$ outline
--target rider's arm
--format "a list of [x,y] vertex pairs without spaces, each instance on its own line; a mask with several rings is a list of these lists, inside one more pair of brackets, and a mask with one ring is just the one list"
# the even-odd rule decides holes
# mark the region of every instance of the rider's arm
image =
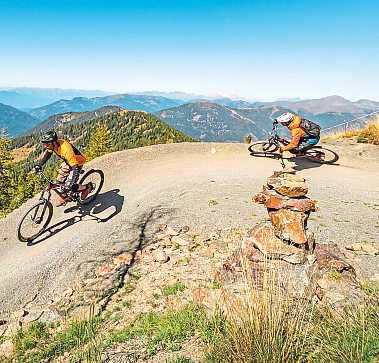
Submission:
[[41,159],[37,161],[37,164],[35,164],[41,168],[42,168],[42,167],[50,158],[53,152],[49,150],[46,150],[43,155]]
[[288,151],[293,149],[297,147],[300,143],[301,138],[303,137],[303,133],[301,129],[300,128],[296,128],[291,131],[292,137],[291,142],[287,145],[283,147],[282,146],[282,151]]

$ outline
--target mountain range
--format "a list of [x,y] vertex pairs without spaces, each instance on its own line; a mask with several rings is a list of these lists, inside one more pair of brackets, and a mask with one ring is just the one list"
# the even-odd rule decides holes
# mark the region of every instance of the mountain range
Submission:
[[52,103],[61,99],[71,99],[75,97],[91,97],[104,96],[108,94],[107,92],[94,90],[67,89],[53,88],[44,88],[22,87],[17,88],[0,88],[0,102],[23,110],[28,110],[32,108],[39,107]]
[[[330,127],[379,109],[379,102],[370,100],[361,100],[353,102],[339,96],[331,96],[318,99],[303,100],[295,99],[284,99],[272,102],[255,102],[251,103],[243,100],[233,100],[229,98],[218,98],[211,100],[201,98],[187,102],[176,98],[169,98],[157,95],[141,95],[122,94],[109,96],[88,98],[84,97],[76,97],[70,100],[60,100],[44,106],[32,109],[27,113],[5,105],[0,109],[0,127],[6,127],[11,136],[23,133],[29,130],[29,132],[55,127],[63,123],[86,120],[122,109],[137,110],[154,113],[174,127],[195,138],[206,141],[240,141],[244,134],[251,133],[257,138],[263,138],[271,128],[271,121],[274,114],[287,111],[292,111],[317,122],[324,128]],[[42,122],[37,126],[38,120]],[[176,97],[181,94],[175,93]]]
[[353,102],[340,96],[334,95],[322,98],[296,101],[280,100],[272,102],[257,102],[253,103],[253,107],[267,106],[271,106],[275,105],[289,108],[295,112],[299,112],[301,111],[310,113],[315,115],[324,113],[333,112],[357,114],[364,114],[379,109],[379,102],[363,99]]
[[77,97],[70,100],[61,100],[48,105],[31,110],[30,113],[32,116],[42,120],[52,115],[67,112],[75,112],[92,111],[104,106],[110,106],[108,105],[119,106],[127,109],[151,112],[155,112],[167,108],[173,107],[183,103],[183,101],[176,100],[158,96],[128,95],[130,94],[119,94],[110,96],[90,98],[81,97]]
[[252,108],[240,109],[233,108],[205,101],[191,103],[168,109],[157,112],[156,114],[170,125],[192,137],[204,141],[242,141],[244,135],[251,133],[255,139],[265,138],[271,129],[271,121],[280,114],[288,110],[284,108],[274,106],[257,109]]

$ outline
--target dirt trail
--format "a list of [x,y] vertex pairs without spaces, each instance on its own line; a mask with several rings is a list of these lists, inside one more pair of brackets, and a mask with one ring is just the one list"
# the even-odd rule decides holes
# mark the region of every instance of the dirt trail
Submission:
[[[79,210],[72,206],[55,209],[50,232],[40,238],[39,243],[29,247],[16,239],[16,224],[32,200],[0,222],[0,317],[22,306],[34,298],[40,303],[48,303],[53,295],[68,286],[74,274],[81,271],[92,260],[101,259],[119,249],[136,244],[141,238],[146,240],[157,224],[165,222],[209,230],[234,226],[251,226],[266,216],[262,207],[251,203],[251,196],[261,189],[262,183],[274,170],[280,170],[280,163],[275,160],[250,157],[245,144],[212,144],[190,143],[154,146],[114,153],[95,160],[89,166],[104,169],[106,183],[95,205]],[[342,157],[339,166],[321,166],[305,163],[296,166],[307,179],[310,186],[310,197],[319,201],[320,210],[310,223],[318,232],[318,240],[336,241],[341,246],[357,241],[379,241],[379,175],[378,148],[367,146],[363,154],[354,146],[336,146]],[[377,257],[356,257],[359,273],[365,276],[379,273]]]

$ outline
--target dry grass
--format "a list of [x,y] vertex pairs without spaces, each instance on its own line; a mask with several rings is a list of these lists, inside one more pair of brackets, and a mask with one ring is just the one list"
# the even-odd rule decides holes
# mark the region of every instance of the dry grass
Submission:
[[352,129],[344,131],[340,131],[332,133],[328,133],[321,138],[321,141],[333,141],[341,139],[348,138],[357,137],[357,142],[362,143],[368,143],[376,145],[379,145],[379,122],[373,122],[368,124],[366,128]]
[[31,152],[35,151],[36,148],[34,144],[33,146],[29,147],[27,146],[23,146],[19,148],[12,150],[13,161],[16,162],[16,163],[26,159],[29,155]]
[[310,300],[303,296],[295,298],[290,271],[280,271],[267,266],[266,272],[258,281],[251,274],[246,261],[243,261],[245,296],[238,298],[228,296],[225,300],[224,312],[225,322],[223,329],[218,330],[208,346],[208,362],[258,363],[285,362],[300,362],[307,353],[308,346],[307,341],[313,309]]
[[360,129],[352,129],[350,130],[334,132],[329,133],[325,135],[321,138],[321,141],[333,141],[345,138],[350,138],[355,137],[359,135],[361,131]]
[[362,130],[358,136],[358,137],[357,141],[363,143],[368,143],[376,145],[379,145],[379,123],[372,123],[368,125],[366,129]]

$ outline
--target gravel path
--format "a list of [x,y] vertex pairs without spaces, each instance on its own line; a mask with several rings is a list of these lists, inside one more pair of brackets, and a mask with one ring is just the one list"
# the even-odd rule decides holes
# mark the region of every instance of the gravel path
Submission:
[[[272,172],[281,168],[279,161],[250,157],[245,144],[218,144],[188,143],[182,144],[160,145],[114,153],[95,160],[87,165],[104,169],[106,182],[96,204],[90,208],[79,210],[72,206],[54,209],[52,235],[47,234],[31,247],[17,241],[16,226],[21,216],[33,200],[28,202],[0,222],[0,317],[24,305],[33,299],[39,303],[49,303],[52,297],[67,287],[75,274],[86,268],[90,261],[101,259],[119,249],[134,245],[141,239],[147,240],[157,224],[166,223],[184,225],[209,231],[235,226],[248,227],[265,218],[267,213],[262,206],[252,204],[251,199]],[[340,166],[318,166],[309,163],[295,165],[307,179],[310,187],[309,197],[319,201],[320,210],[311,218],[310,227],[317,231],[318,241],[332,241],[344,246],[356,241],[379,242],[379,149],[368,145],[344,145],[334,144],[334,148],[341,153]],[[378,257],[358,257],[354,260],[359,274],[365,277],[379,273]]]

